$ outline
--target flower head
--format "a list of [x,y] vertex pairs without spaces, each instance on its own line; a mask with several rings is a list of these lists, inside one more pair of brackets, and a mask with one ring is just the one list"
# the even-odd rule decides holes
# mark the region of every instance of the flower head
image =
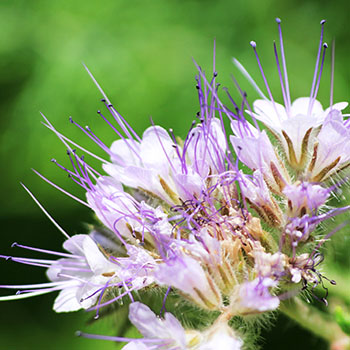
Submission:
[[[246,94],[242,92],[242,102],[237,104],[226,90],[234,108],[230,109],[220,99],[216,70],[209,79],[199,65],[196,79],[200,109],[184,140],[175,137],[174,132],[153,124],[140,137],[110,102],[92,75],[88,72],[102,94],[106,109],[115,120],[113,125],[101,111],[97,112],[117,134],[118,139],[108,148],[89,127],[83,128],[72,119],[72,123],[79,128],[105,151],[109,158],[102,160],[102,168],[107,175],[102,175],[71,147],[72,141],[60,134],[45,117],[45,125],[56,134],[66,147],[73,169],[68,169],[53,160],[55,164],[68,173],[70,178],[86,191],[86,201],[70,195],[94,212],[99,222],[89,235],[68,236],[43,208],[42,209],[67,238],[64,247],[69,253],[49,252],[62,257],[57,260],[10,258],[14,261],[46,267],[50,283],[26,286],[0,286],[4,288],[23,289],[22,294],[0,298],[6,300],[60,291],[53,308],[57,311],[74,311],[81,308],[98,310],[126,297],[131,300],[129,318],[145,338],[137,339],[95,336],[99,338],[128,342],[124,349],[194,350],[241,349],[243,341],[229,325],[229,321],[236,316],[258,315],[277,309],[282,299],[293,290],[315,287],[324,278],[317,269],[321,261],[316,252],[333,233],[329,233],[319,243],[315,243],[315,232],[319,223],[347,209],[341,208],[322,213],[333,189],[342,184],[329,185],[329,180],[342,173],[350,163],[349,124],[342,112],[347,103],[331,104],[325,111],[316,98],[322,73],[327,45],[323,44],[323,21],[314,77],[310,95],[291,102],[280,20],[277,19],[280,40],[281,64],[276,44],[274,45],[284,104],[275,101],[262,67],[255,42],[251,42],[269,97],[264,95],[243,67],[236,61],[237,65],[253,84],[262,98],[249,105]],[[196,307],[217,317],[216,321],[204,330],[185,329],[173,315],[167,312],[160,319],[147,306],[135,300],[135,291],[164,290],[163,306],[175,294]],[[224,118],[230,123],[233,135],[226,133]],[[249,168],[250,173],[239,169],[239,161]],[[79,149],[100,160],[97,156],[74,143]],[[50,251],[27,247],[45,253]]]

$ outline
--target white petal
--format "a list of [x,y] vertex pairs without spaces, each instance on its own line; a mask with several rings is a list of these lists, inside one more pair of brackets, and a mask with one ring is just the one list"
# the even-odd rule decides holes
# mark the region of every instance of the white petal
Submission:
[[341,111],[347,107],[348,106],[348,102],[340,102],[338,103],[337,103],[331,106],[326,109],[325,114],[328,115],[328,113],[332,110],[336,110]]
[[[310,102],[310,98],[308,97],[302,97],[293,101],[292,105],[291,106],[291,115],[294,116],[299,115],[297,114],[307,115],[308,113],[309,106]],[[316,115],[323,114],[324,110],[321,104],[318,100],[315,100],[313,104],[313,109],[312,107],[311,115]]]
[[[283,121],[282,126],[282,130],[284,130],[290,139],[291,139],[296,156],[297,160],[300,160],[301,154],[301,150],[303,139],[307,131],[311,128],[319,126],[319,121],[315,117],[307,116],[304,114],[298,114],[287,120]],[[288,154],[288,149],[287,144],[284,138],[281,138],[286,149],[286,154]]]
[[82,256],[82,245],[84,240],[87,235],[83,234],[79,234],[71,237],[63,243],[63,248],[68,251],[75,255],[79,255]]
[[199,350],[240,350],[243,344],[242,340],[234,334],[233,330],[225,323],[214,325],[207,331],[207,339],[204,343],[200,345]]
[[83,242],[83,247],[86,259],[92,271],[96,275],[101,274],[107,272],[111,272],[116,270],[118,266],[107,260],[107,259],[102,253],[99,249],[95,242],[88,236],[86,236]]
[[169,165],[168,158],[172,158],[173,148],[173,143],[171,139],[166,130],[158,126],[152,126],[147,129],[144,133],[141,145],[141,151],[140,155],[143,163],[145,167],[149,167],[154,169],[158,169],[159,171],[168,169]]
[[116,162],[123,166],[134,165],[140,165],[140,158],[135,153],[139,154],[140,150],[140,145],[138,142],[129,140],[129,139],[124,140],[120,139],[115,141],[114,141],[110,148],[113,155],[111,156],[112,161]]
[[82,308],[82,307],[77,297],[77,292],[81,286],[77,285],[73,287],[68,287],[62,290],[59,294],[55,300],[53,308],[56,312],[67,312],[76,311]]
[[253,104],[253,108],[256,114],[255,117],[267,125],[273,127],[278,127],[281,121],[287,119],[288,117],[286,113],[285,107],[278,103],[265,100],[256,100]]
[[156,339],[164,337],[164,327],[161,321],[152,311],[149,307],[139,302],[135,302],[129,305],[129,319],[137,328],[145,338],[154,338]]
[[145,343],[144,343],[141,341],[134,341],[130,342],[121,349],[124,350],[143,350],[154,349],[154,346],[152,345],[151,344],[149,348]]

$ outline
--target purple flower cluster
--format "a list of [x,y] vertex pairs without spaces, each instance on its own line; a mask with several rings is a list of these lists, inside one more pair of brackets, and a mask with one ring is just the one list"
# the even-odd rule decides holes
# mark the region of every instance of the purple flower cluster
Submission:
[[[197,86],[200,110],[185,139],[176,138],[172,131],[153,124],[140,137],[110,102],[92,75],[88,72],[102,94],[105,108],[113,119],[113,123],[99,110],[100,115],[119,137],[109,148],[89,127],[84,128],[70,120],[107,153],[109,160],[102,159],[84,149],[64,136],[44,117],[46,126],[56,134],[66,147],[71,163],[70,170],[52,161],[69,174],[70,178],[86,191],[86,200],[72,197],[93,210],[100,222],[89,235],[66,236],[64,248],[68,253],[53,252],[33,247],[16,246],[59,256],[58,260],[3,257],[18,262],[47,268],[48,283],[16,286],[4,285],[0,287],[19,290],[15,296],[0,297],[0,300],[19,299],[59,290],[54,306],[55,311],[64,312],[82,309],[95,310],[98,316],[100,308],[127,298],[131,301],[129,318],[145,338],[139,339],[83,335],[128,342],[124,349],[241,349],[245,335],[229,327],[228,322],[236,316],[256,315],[277,309],[283,296],[292,289],[294,295],[309,285],[315,286],[321,277],[316,268],[319,264],[317,251],[327,236],[320,242],[315,241],[315,232],[319,223],[347,209],[341,208],[330,210],[325,206],[335,187],[334,178],[344,177],[350,161],[349,146],[349,123],[342,111],[348,103],[333,103],[325,110],[317,99],[327,45],[323,43],[324,20],[310,97],[299,98],[291,102],[280,20],[277,20],[280,39],[281,62],[275,45],[276,61],[281,83],[284,106],[275,102],[263,70],[255,43],[251,42],[269,97],[264,95],[237,59],[236,64],[262,97],[250,106],[245,93],[240,90],[242,102],[235,102],[227,91],[234,108],[225,105],[220,98],[216,70],[209,79],[198,65]],[[159,318],[145,305],[135,300],[135,291],[161,288],[167,294],[176,293],[196,307],[220,314],[215,322],[204,330],[186,329],[170,312]],[[76,147],[91,156],[101,160],[105,176],[91,166],[71,147]],[[244,172],[238,168],[239,161],[251,170]],[[223,126],[228,122],[232,126],[232,135]]]

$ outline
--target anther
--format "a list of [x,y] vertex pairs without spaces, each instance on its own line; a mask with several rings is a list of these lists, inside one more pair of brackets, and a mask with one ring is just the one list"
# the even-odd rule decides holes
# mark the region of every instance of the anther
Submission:
[[67,149],[66,152],[67,155],[69,156],[71,153],[71,151]]
[[255,41],[250,41],[250,45],[254,48],[256,48],[256,46],[257,46]]
[[218,76],[218,73],[216,72],[214,72],[213,76],[216,77]]
[[19,244],[17,242],[13,242],[15,243],[12,243],[11,248],[15,247]]
[[110,108],[114,106],[112,104],[108,104],[108,108],[109,106]]
[[70,123],[74,123],[73,119],[74,118],[70,117],[69,118]]
[[55,158],[52,158],[50,161],[54,163],[56,163],[57,162]]
[[322,20],[321,20],[320,24],[322,25],[326,23],[326,20],[324,19]]
[[101,111],[99,110],[96,111],[98,112],[96,113],[101,114]]
[[326,43],[324,43],[323,46],[324,48],[328,48],[328,44]]
[[19,290],[14,294],[18,295],[21,294],[21,291]]
[[80,331],[76,331],[75,334],[75,336],[80,337],[82,336],[82,332]]
[[8,257],[7,256],[5,260],[8,261],[12,260],[12,258],[13,257],[9,256]]
[[99,319],[99,315],[98,314],[94,316],[95,321],[96,320]]
[[277,17],[276,19],[275,19],[278,24],[282,23],[281,22],[281,19]]
[[103,98],[102,100],[101,98],[101,102],[105,102],[107,101]]

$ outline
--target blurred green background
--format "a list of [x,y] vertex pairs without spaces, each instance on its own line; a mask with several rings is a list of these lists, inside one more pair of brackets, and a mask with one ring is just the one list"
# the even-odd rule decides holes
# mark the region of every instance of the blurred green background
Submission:
[[[106,0],[102,2],[77,0],[62,1],[54,0],[1,0],[0,5],[0,68],[1,100],[0,111],[1,203],[2,237],[0,245],[1,253],[11,255],[27,253],[9,248],[14,241],[25,244],[59,250],[64,238],[48,221],[18,183],[24,182],[62,226],[72,234],[85,232],[84,223],[90,221],[91,213],[80,205],[49,186],[29,170],[35,168],[54,182],[83,198],[84,193],[49,160],[56,157],[63,165],[67,163],[64,147],[53,134],[42,125],[39,111],[43,112],[55,126],[67,136],[102,156],[102,152],[67,120],[70,116],[83,125],[88,125],[109,145],[114,138],[113,132],[95,113],[101,107],[100,95],[83,68],[82,61],[88,66],[117,108],[140,134],[150,123],[150,116],[158,124],[173,128],[178,135],[184,136],[198,109],[194,78],[196,72],[192,59],[211,72],[213,43],[216,38],[218,82],[234,90],[230,75],[234,73],[248,93],[251,102],[256,96],[232,63],[232,57],[236,57],[241,61],[262,87],[261,79],[249,41],[255,39],[268,78],[278,100],[280,91],[272,44],[278,38],[275,16],[282,18],[288,69],[292,98],[308,95],[310,90],[320,30],[319,21],[327,18],[325,39],[329,42],[336,38],[335,101],[349,100],[349,72],[350,38],[348,24],[349,0],[331,1],[223,0],[182,1],[178,0]],[[73,331],[80,329],[107,334],[111,321],[99,321],[92,327],[85,325],[88,316],[84,313],[58,315],[51,310],[54,294],[38,298],[0,304],[0,349],[115,349],[115,344],[76,338]],[[322,342],[297,328],[292,322],[280,317],[276,328],[264,335],[263,348],[280,348],[282,339],[284,348],[325,348]],[[44,271],[1,260],[0,284],[24,283],[45,281]],[[329,52],[319,98],[325,106],[329,103],[330,56]]]

